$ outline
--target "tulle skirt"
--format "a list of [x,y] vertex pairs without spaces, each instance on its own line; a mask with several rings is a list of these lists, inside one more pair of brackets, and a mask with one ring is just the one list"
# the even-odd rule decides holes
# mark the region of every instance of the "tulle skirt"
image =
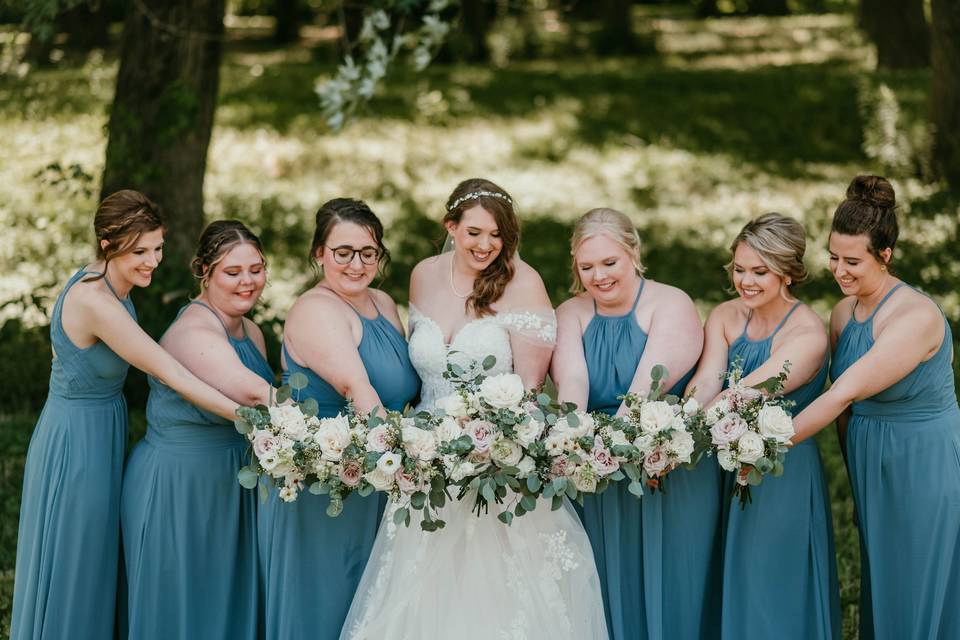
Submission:
[[589,540],[572,506],[566,500],[561,508],[551,512],[549,500],[540,499],[536,509],[506,525],[496,518],[502,506],[492,505],[489,514],[478,517],[470,510],[474,499],[469,495],[444,507],[440,516],[447,526],[433,533],[422,532],[414,516],[409,527],[393,525],[391,508],[386,509],[370,558],[340,636],[342,640],[424,640],[454,638],[461,640],[504,638],[512,640],[606,639],[607,635],[600,585]]

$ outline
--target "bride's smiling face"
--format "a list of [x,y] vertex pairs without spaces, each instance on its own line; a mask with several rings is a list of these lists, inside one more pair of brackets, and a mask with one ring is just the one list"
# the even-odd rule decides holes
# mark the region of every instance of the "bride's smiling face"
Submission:
[[455,255],[461,263],[470,269],[479,272],[490,266],[501,252],[503,245],[499,229],[494,218],[488,211],[478,204],[464,211],[459,222],[446,222],[446,228],[453,238]]

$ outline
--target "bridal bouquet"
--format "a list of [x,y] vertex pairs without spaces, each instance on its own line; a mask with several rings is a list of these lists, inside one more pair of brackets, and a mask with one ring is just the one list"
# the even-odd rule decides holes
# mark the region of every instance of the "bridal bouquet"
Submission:
[[790,439],[795,433],[791,417],[786,410],[791,403],[780,396],[790,367],[787,362],[780,374],[752,387],[742,385],[742,369],[736,365],[728,375],[729,388],[720,400],[706,411],[699,410],[692,420],[701,423],[709,432],[713,449],[716,453],[719,465],[725,470],[735,473],[736,482],[733,495],[738,497],[742,508],[751,501],[750,486],[759,484],[765,475],[779,476],[783,473],[785,457]]
[[238,472],[238,481],[246,488],[255,488],[259,483],[262,495],[266,498],[267,486],[279,485],[278,497],[285,502],[294,502],[305,487],[313,494],[328,494],[331,500],[326,513],[336,517],[342,510],[343,500],[355,491],[368,495],[374,490],[363,474],[366,453],[366,428],[362,419],[351,410],[333,417],[317,418],[317,402],[312,399],[298,403],[287,403],[290,397],[306,387],[307,381],[303,374],[293,374],[288,384],[278,389],[276,400],[282,404],[270,406],[242,407],[236,413],[235,428],[249,440],[253,454],[251,462]]
[[508,525],[513,517],[534,510],[541,487],[536,461],[544,452],[541,436],[545,429],[550,398],[544,394],[536,395],[525,390],[520,377],[514,373],[486,374],[496,363],[492,355],[482,361],[479,372],[476,367],[468,369],[451,362],[445,376],[455,384],[455,391],[437,401],[436,427],[442,459],[449,483],[460,487],[458,499],[462,499],[470,490],[476,491],[474,508],[478,516],[488,511],[490,502],[503,503],[510,493],[514,494],[513,511],[509,507],[497,516]]

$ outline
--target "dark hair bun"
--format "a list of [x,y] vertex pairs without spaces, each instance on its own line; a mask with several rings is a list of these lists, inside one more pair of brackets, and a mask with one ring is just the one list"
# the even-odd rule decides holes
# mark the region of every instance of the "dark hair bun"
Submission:
[[880,176],[870,175],[861,175],[854,178],[847,189],[846,196],[848,200],[860,202],[867,205],[880,208],[891,209],[896,206],[894,189],[886,179]]

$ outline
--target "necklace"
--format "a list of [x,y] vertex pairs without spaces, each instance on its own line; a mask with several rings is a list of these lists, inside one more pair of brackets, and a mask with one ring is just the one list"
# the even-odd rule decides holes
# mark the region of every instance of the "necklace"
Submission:
[[460,293],[457,289],[455,285],[454,276],[454,260],[451,256],[450,282],[451,289],[454,294],[458,297],[463,299],[468,298],[472,291],[465,294]]

